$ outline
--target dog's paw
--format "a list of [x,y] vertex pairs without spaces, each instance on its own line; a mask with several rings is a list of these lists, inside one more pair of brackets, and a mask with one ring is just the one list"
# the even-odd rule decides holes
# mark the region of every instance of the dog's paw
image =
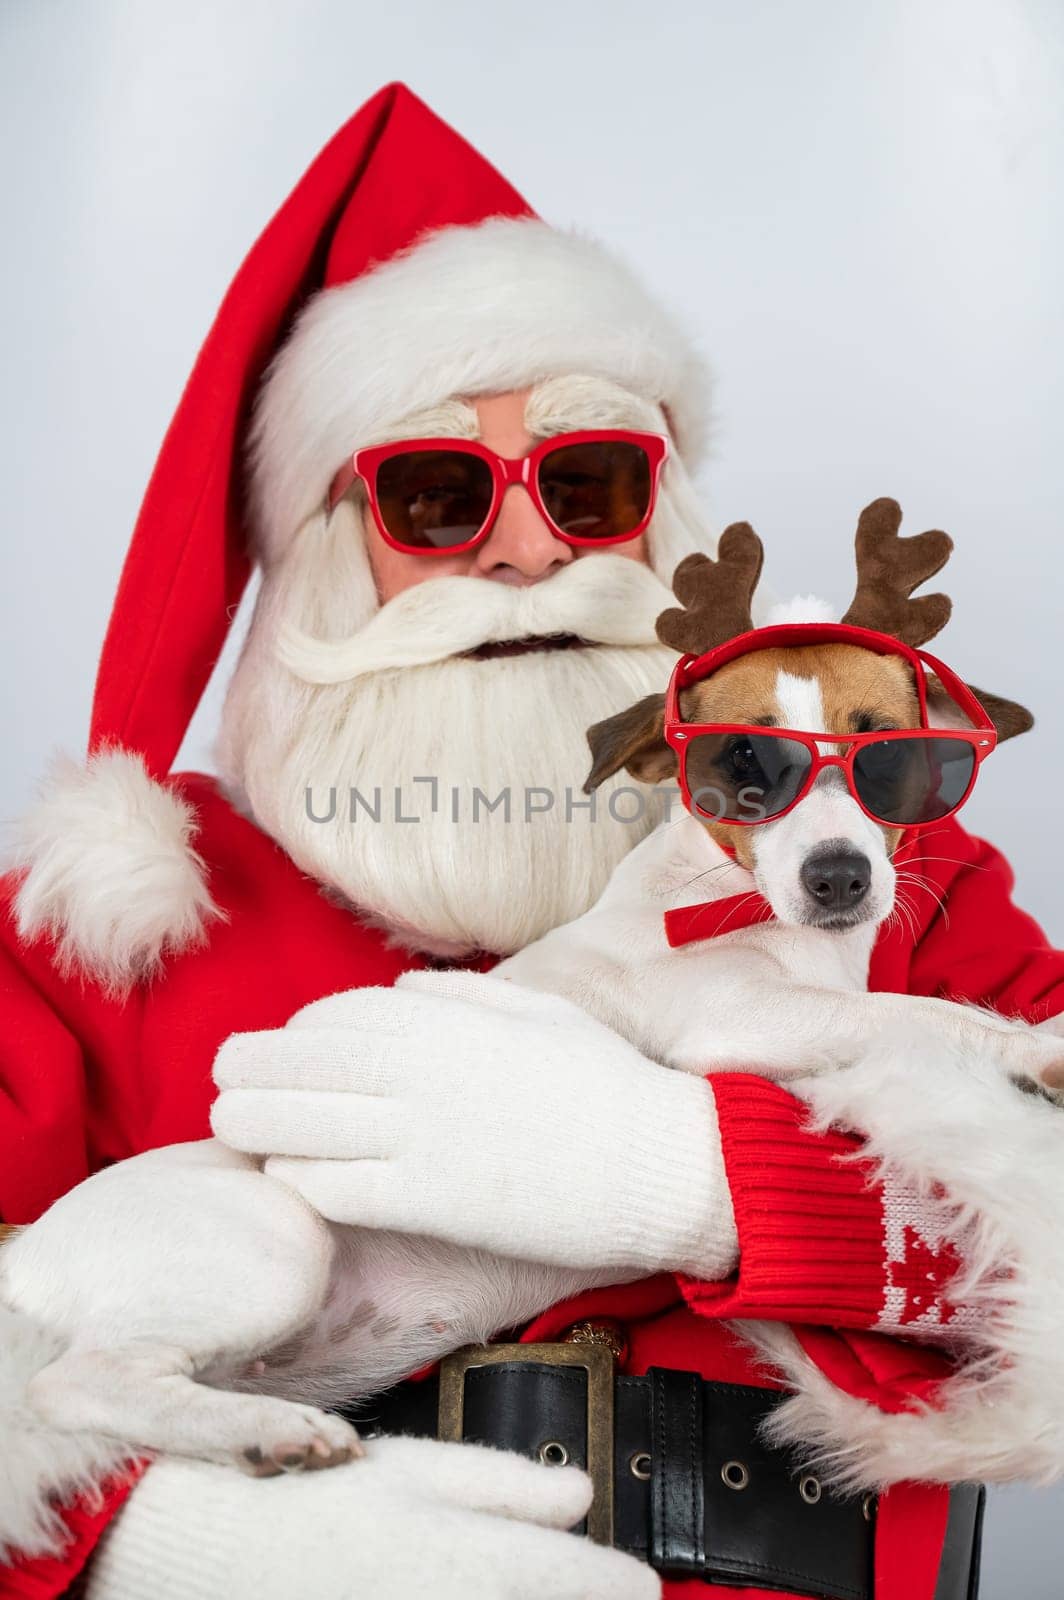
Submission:
[[1037,1081],[1037,1086],[1057,1102],[1064,1103],[1064,1056],[1061,1056],[1053,1063],[1044,1068]]
[[1018,1064],[1014,1061],[1009,1064],[1010,1075],[1024,1088],[1041,1093],[1058,1103],[1064,1103],[1064,1040],[1029,1029],[1024,1036],[1022,1060]]
[[279,1400],[263,1400],[261,1415],[234,1452],[237,1463],[245,1472],[257,1477],[276,1476],[284,1472],[315,1471],[343,1464],[365,1454],[355,1427],[343,1419],[314,1408]]

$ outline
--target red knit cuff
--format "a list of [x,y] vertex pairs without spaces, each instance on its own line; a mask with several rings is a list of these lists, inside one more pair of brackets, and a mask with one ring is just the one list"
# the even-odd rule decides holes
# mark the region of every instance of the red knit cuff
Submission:
[[882,1194],[868,1161],[846,1159],[862,1148],[857,1140],[832,1132],[815,1134],[807,1129],[808,1107],[769,1080],[746,1074],[726,1073],[711,1076],[739,1241],[738,1276],[716,1285],[681,1276],[680,1287],[692,1309],[711,1317],[757,1318],[863,1328],[875,1325],[883,1313],[886,1285],[885,1225]]
[[69,1540],[59,1555],[20,1559],[8,1566],[0,1566],[0,1600],[58,1600],[83,1572],[108,1525],[118,1513],[149,1463],[144,1461],[133,1463],[95,1493],[89,1494],[62,1510],[69,1532]]

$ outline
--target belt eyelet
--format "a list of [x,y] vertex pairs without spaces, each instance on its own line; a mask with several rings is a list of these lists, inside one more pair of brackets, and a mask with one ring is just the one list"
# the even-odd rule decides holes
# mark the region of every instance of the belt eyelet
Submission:
[[721,1469],[721,1479],[727,1487],[737,1492],[744,1490],[748,1486],[750,1479],[749,1470],[743,1462],[734,1459],[725,1462]]
[[799,1481],[799,1492],[806,1503],[812,1505],[818,1503],[822,1494],[822,1487],[819,1479],[811,1474],[804,1474]]
[[549,1467],[556,1467],[568,1465],[570,1458],[570,1453],[564,1444],[556,1440],[549,1440],[542,1443],[537,1452],[540,1462]]
[[632,1475],[640,1481],[648,1481],[651,1476],[651,1455],[646,1452],[636,1452],[629,1458],[629,1468]]

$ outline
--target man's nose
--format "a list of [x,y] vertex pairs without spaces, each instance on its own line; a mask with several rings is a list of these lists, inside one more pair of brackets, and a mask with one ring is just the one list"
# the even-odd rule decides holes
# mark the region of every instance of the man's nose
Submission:
[[521,484],[512,484],[506,490],[495,522],[487,539],[476,553],[475,570],[479,576],[516,585],[535,583],[552,575],[574,558],[572,548],[559,539],[537,509],[527,490]]

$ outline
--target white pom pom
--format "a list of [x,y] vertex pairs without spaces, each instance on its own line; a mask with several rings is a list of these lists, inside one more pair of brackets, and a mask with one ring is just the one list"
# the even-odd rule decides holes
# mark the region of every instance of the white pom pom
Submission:
[[802,623],[838,622],[837,609],[830,602],[813,595],[799,595],[772,605],[763,620],[762,625],[769,626]]
[[63,972],[80,971],[112,992],[121,992],[158,971],[164,957],[203,940],[206,922],[220,915],[206,885],[204,865],[191,843],[196,831],[195,812],[176,792],[152,780],[138,755],[112,747],[93,755],[83,766],[61,757],[43,786],[38,804],[17,827],[13,865],[24,875],[14,902],[18,928],[25,941],[50,933],[56,943],[57,960]]

